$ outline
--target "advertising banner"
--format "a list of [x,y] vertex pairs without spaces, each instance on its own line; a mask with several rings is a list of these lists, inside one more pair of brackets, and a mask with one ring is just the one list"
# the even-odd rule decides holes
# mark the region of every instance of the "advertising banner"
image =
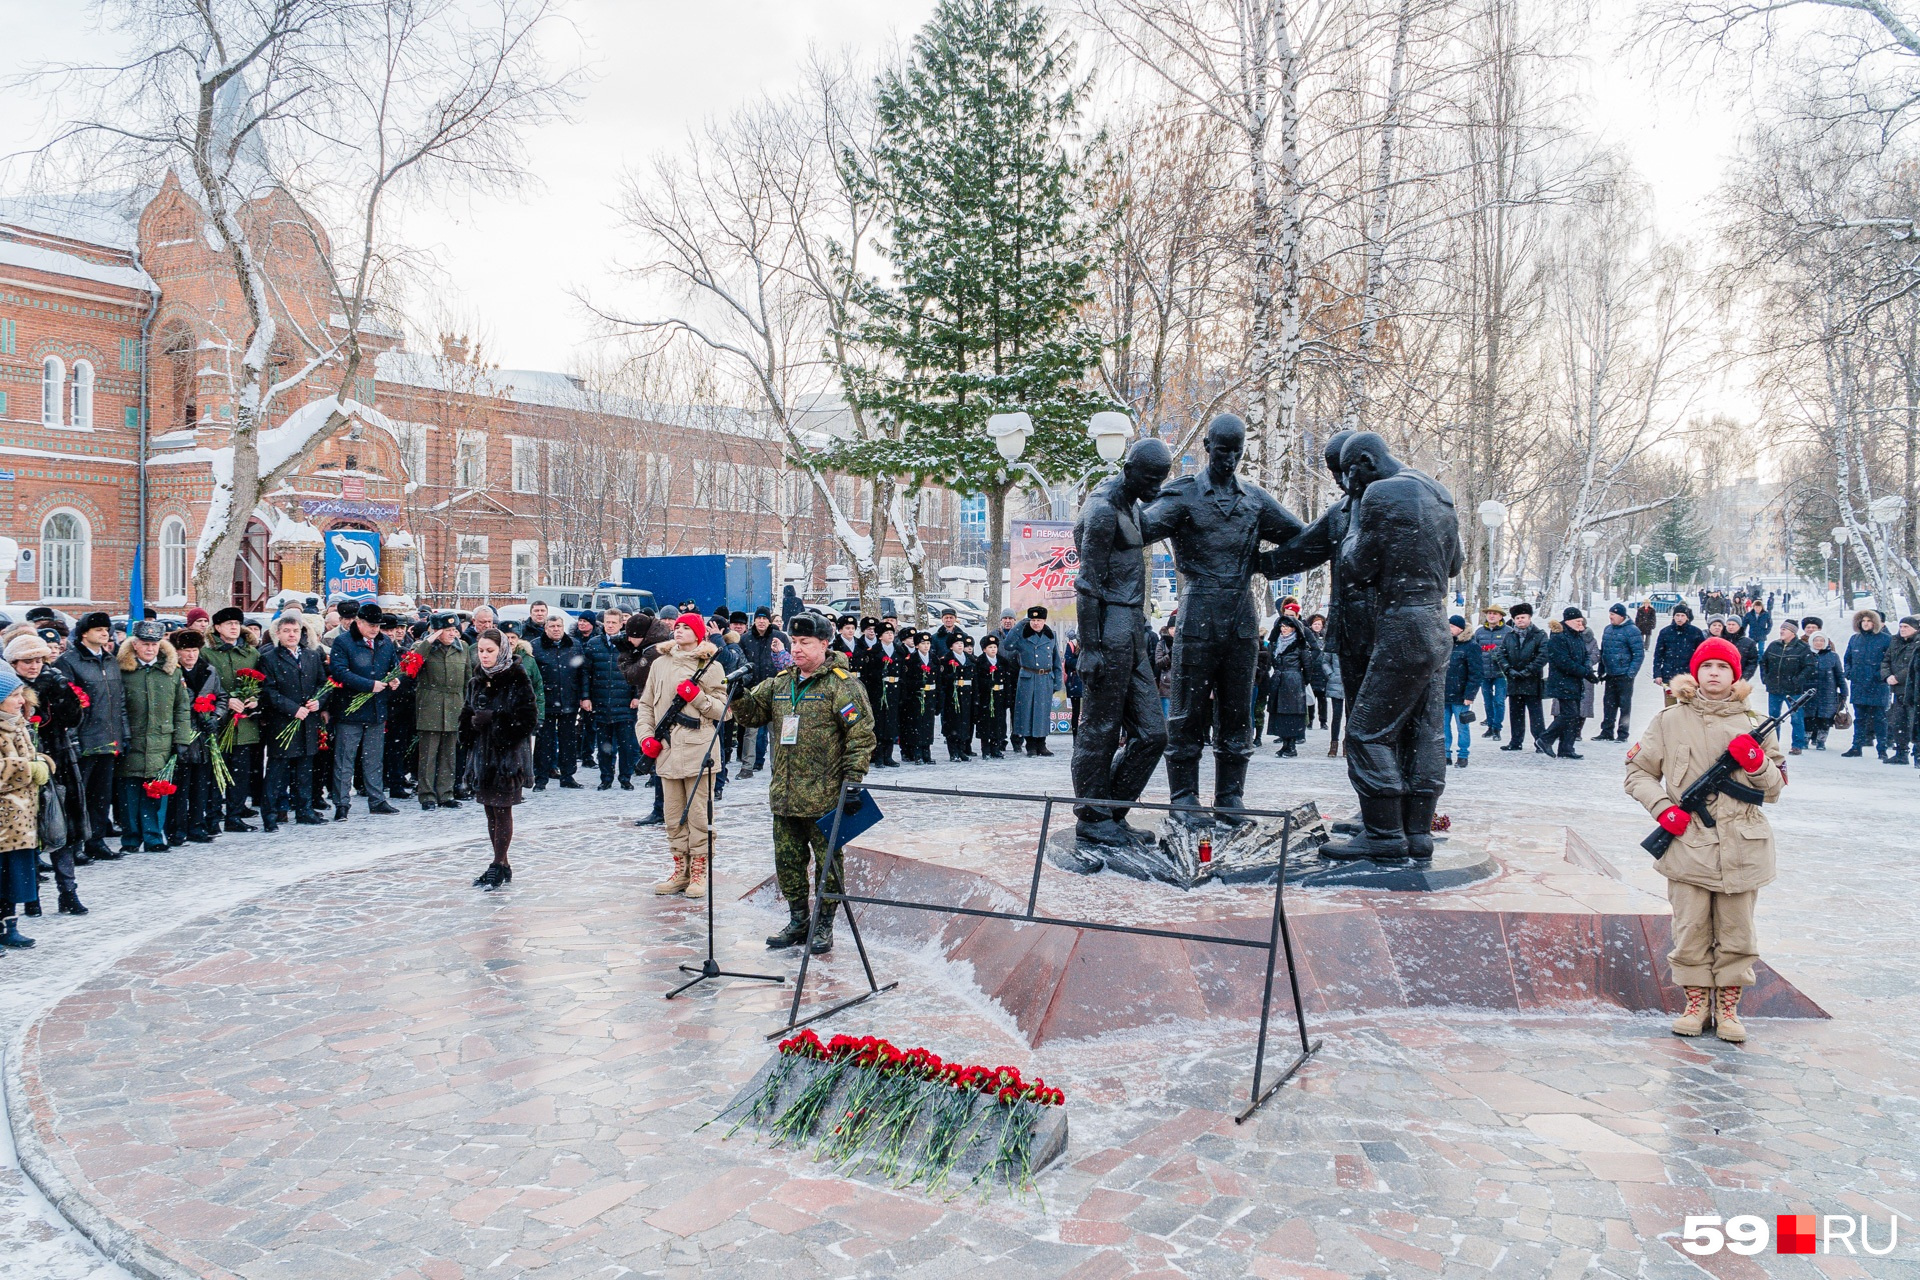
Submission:
[[1019,620],[1024,621],[1027,609],[1035,604],[1047,607],[1051,626],[1063,639],[1074,628],[1076,616],[1075,585],[1079,565],[1070,521],[1012,521],[1010,531],[1010,585],[1009,602]]
[[378,592],[380,537],[372,531],[346,529],[331,531],[325,535],[324,558],[324,597],[329,602],[340,596],[374,599]]
[[[1079,567],[1072,522],[1019,520],[1010,522],[1009,577],[1009,604],[1016,614],[1016,626],[1025,627],[1027,608],[1039,604],[1048,610],[1048,623],[1063,643],[1078,630],[1075,585]],[[1063,690],[1055,695],[1050,719],[1053,732],[1069,732],[1071,721],[1068,700]]]

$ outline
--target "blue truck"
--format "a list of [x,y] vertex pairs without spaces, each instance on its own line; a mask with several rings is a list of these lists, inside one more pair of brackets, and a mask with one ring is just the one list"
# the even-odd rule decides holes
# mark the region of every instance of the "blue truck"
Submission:
[[704,614],[721,607],[751,614],[756,608],[773,606],[772,565],[770,556],[697,555],[623,558],[621,562],[621,585],[650,592],[660,605],[677,605],[689,599],[695,601]]

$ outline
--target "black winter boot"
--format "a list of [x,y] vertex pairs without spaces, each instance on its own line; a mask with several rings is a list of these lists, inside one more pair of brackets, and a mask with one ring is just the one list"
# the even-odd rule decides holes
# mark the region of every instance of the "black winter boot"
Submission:
[[1245,759],[1215,755],[1216,788],[1215,801],[1215,818],[1229,823],[1240,821],[1244,812],[1244,791],[1249,762]]
[[809,927],[809,904],[803,900],[798,902],[788,901],[790,917],[786,926],[779,932],[766,938],[766,946],[770,949],[782,949],[806,943]]
[[834,904],[824,904],[819,923],[813,934],[813,940],[809,948],[810,954],[818,956],[830,953],[834,947],[833,928]]

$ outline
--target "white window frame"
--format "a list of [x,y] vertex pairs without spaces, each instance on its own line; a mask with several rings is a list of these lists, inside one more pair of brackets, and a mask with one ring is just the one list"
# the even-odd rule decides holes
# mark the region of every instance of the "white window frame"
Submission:
[[490,584],[490,566],[483,564],[461,564],[456,567],[455,582],[455,595],[462,597],[472,597],[486,598]]
[[460,561],[486,561],[489,556],[487,535],[460,534],[456,536],[456,559]]
[[[61,507],[47,513],[40,524],[41,566],[41,599],[49,601],[90,601],[90,569],[91,529],[85,515],[69,507]],[[53,522],[63,516],[72,519],[78,532],[77,539],[55,539],[48,534]],[[64,580],[56,582],[56,573]],[[71,583],[64,581],[70,574]],[[61,593],[54,594],[57,586]],[[68,548],[72,555],[68,561]]]
[[537,440],[513,436],[510,440],[511,452],[511,479],[513,492],[525,494],[536,494],[541,492],[540,448]]
[[93,426],[94,410],[95,370],[90,360],[77,360],[73,365],[71,425],[76,429],[91,430]]
[[486,433],[478,431],[461,431],[457,433],[454,463],[453,488],[468,491],[483,489],[486,485],[487,443]]
[[509,594],[525,595],[537,584],[540,542],[536,539],[515,539],[512,543]]
[[57,428],[65,425],[66,370],[64,362],[58,357],[49,355],[42,361],[42,405],[41,422],[43,426]]
[[184,603],[187,593],[186,548],[186,528],[184,520],[174,515],[163,521],[160,532],[159,596],[163,599],[177,599]]

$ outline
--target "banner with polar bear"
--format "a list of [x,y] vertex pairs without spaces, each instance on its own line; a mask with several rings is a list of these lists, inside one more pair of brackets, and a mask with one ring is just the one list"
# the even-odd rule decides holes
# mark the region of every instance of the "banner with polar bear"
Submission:
[[380,536],[372,531],[350,529],[329,531],[325,536],[324,561],[325,598],[330,602],[341,597],[374,598],[378,590]]

